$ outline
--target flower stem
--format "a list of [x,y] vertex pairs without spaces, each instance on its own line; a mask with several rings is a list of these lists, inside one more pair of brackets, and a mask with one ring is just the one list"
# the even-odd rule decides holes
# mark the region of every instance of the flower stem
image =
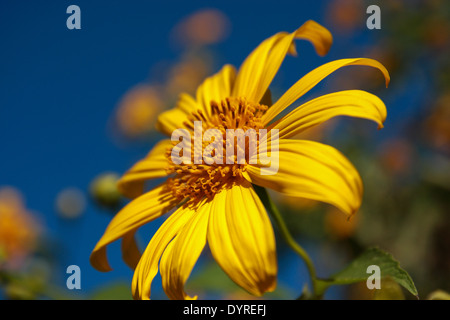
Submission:
[[311,278],[312,286],[312,295],[313,299],[318,299],[322,295],[318,291],[318,285],[319,280],[317,279],[316,272],[315,268],[311,259],[305,250],[298,244],[290,233],[284,220],[280,212],[277,207],[271,199],[265,188],[254,185],[254,188],[269,213],[275,221],[283,238],[289,246],[292,249],[303,259],[306,265]]

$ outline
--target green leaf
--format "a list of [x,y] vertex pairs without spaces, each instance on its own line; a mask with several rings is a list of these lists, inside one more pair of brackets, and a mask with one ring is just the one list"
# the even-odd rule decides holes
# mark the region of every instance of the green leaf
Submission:
[[358,257],[350,263],[350,265],[327,280],[322,280],[323,290],[332,285],[343,285],[366,281],[371,274],[367,272],[367,268],[372,265],[375,265],[379,267],[381,272],[381,278],[389,277],[409,291],[409,292],[417,297],[418,293],[413,281],[407,272],[400,267],[399,262],[394,259],[391,254],[385,252],[378,248],[369,248]]

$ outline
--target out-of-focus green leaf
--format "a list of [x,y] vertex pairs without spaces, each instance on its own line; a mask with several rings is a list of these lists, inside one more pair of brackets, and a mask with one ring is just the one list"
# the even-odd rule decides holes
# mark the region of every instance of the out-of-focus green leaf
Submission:
[[426,298],[429,300],[450,300],[450,294],[442,290],[437,290],[430,293],[430,295]]
[[92,294],[91,299],[94,300],[131,300],[132,298],[130,285],[129,283],[117,282],[119,283],[114,283],[103,287]]
[[196,273],[191,277],[187,283],[187,286],[193,290],[198,290],[198,289],[210,291],[215,291],[232,292],[240,288],[222,271],[222,270],[216,263],[212,262],[202,266],[201,272]]
[[34,300],[36,297],[35,293],[31,291],[27,288],[19,284],[13,283],[12,283],[5,287],[5,293],[8,298],[8,299],[17,300]]
[[[235,293],[246,292],[232,281],[219,266],[215,261],[211,261],[200,269],[200,271],[193,275],[193,277],[188,280],[186,287],[187,291],[191,290],[193,292],[203,291],[210,292],[216,292],[233,297]],[[266,293],[263,298],[272,299],[288,299],[294,295],[294,292],[293,292],[284,286],[279,284],[274,292]],[[244,293],[250,296],[250,294]]]
[[321,281],[321,290],[324,291],[331,285],[340,285],[351,284],[359,282],[367,281],[371,274],[367,272],[367,268],[372,265],[376,265],[380,268],[381,278],[389,277],[394,281],[402,286],[415,296],[418,296],[417,290],[411,278],[407,272],[400,267],[399,262],[394,259],[390,254],[385,252],[378,248],[370,248],[365,251],[344,269],[333,276],[330,279]]

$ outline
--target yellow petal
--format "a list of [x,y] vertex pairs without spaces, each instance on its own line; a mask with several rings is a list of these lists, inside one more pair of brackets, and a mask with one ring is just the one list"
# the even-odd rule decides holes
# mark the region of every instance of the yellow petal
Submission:
[[278,121],[268,127],[268,129],[275,129],[279,130],[279,138],[283,139],[291,137],[309,128],[319,124],[335,116],[349,116],[368,119],[376,122],[379,128],[382,128],[387,114],[385,105],[377,96],[361,90],[349,90],[325,95],[312,100],[298,107]]
[[98,242],[90,256],[91,265],[99,271],[110,271],[111,269],[107,260],[106,253],[106,246],[130,233],[134,234],[135,231],[141,226],[159,217],[167,212],[177,204],[178,200],[174,198],[171,191],[164,185],[162,185],[135,199],[126,206],[112,219],[101,238]]
[[[306,40],[311,42],[315,48],[318,55],[323,56],[327,54],[333,42],[333,38],[329,30],[324,27],[316,22],[311,20],[309,20],[302,25],[296,32],[296,38]],[[295,49],[295,46],[292,48]],[[295,52],[292,53],[295,54]]]
[[144,159],[136,163],[132,168],[128,170],[118,182],[118,190],[124,195],[130,198],[135,198],[143,193],[146,180],[163,177],[167,175],[166,169],[169,163],[166,154],[167,149],[173,147],[172,142],[167,139],[158,142]]
[[301,39],[309,40],[315,47],[318,54],[323,55],[327,53],[332,43],[332,37],[328,29],[311,20],[306,22],[298,29],[292,33],[281,32],[265,40],[249,55],[240,68],[233,91],[233,96],[239,97],[242,96],[253,102],[259,102],[265,93],[276,74],[287,54],[296,54],[294,39]]
[[124,235],[121,245],[122,257],[125,262],[130,268],[134,270],[136,267],[138,263],[141,256],[141,254],[135,240],[135,232],[131,232]]
[[334,148],[317,142],[300,140],[279,139],[279,167],[276,174],[272,174],[262,165],[247,165],[247,171],[253,183],[288,195],[320,201],[333,205],[348,215],[354,214],[360,207],[362,196],[362,181],[356,169],[341,153]]
[[164,290],[170,299],[195,299],[198,297],[189,297],[184,290],[184,286],[206,243],[208,223],[211,210],[211,202],[200,204],[196,212],[183,228],[163,254],[160,265],[162,281]]
[[[262,42],[246,59],[240,68],[237,76],[235,85],[232,92],[232,95],[238,97],[245,97],[250,100],[259,102],[260,98],[259,97],[260,93],[256,91],[259,85],[266,61],[268,59],[269,53],[276,45],[279,41],[279,40],[287,37],[292,38],[292,34],[281,32],[283,33],[278,33]],[[286,52],[289,51],[287,47]]]
[[194,98],[187,94],[183,93],[180,95],[175,108],[169,110],[164,112],[159,115],[157,120],[156,127],[159,131],[165,134],[170,137],[175,129],[184,128],[184,122],[187,121],[191,113],[202,108],[197,103]]
[[269,123],[274,117],[298,99],[331,73],[342,67],[352,65],[362,65],[377,68],[382,72],[385,78],[387,87],[390,80],[389,74],[386,68],[376,60],[363,58],[358,58],[354,59],[343,59],[330,62],[319,67],[310,72],[299,80],[272,105],[263,117],[263,120],[265,124]]
[[156,232],[150,241],[139,262],[135,270],[132,282],[132,291],[134,299],[150,299],[151,289],[151,284],[158,271],[158,265],[164,250],[167,250],[167,246],[189,220],[195,212],[195,211],[185,207],[181,207],[170,216],[167,219]]
[[259,198],[249,183],[245,181],[228,189],[225,189],[214,197],[212,210],[209,221],[208,232],[208,241],[212,254],[217,262],[233,281],[252,294],[258,296],[274,290],[276,286],[277,263],[276,258],[275,239],[271,223]]
[[225,65],[219,72],[212,76],[206,79],[199,87],[196,92],[197,102],[202,108],[201,109],[207,116],[211,115],[211,101],[214,101],[218,103],[224,99],[231,96],[231,92],[234,85],[236,73],[234,66],[230,65]]
[[198,88],[196,94],[196,100],[189,95],[185,94],[181,94],[175,108],[168,111],[164,112],[158,117],[157,128],[166,135],[171,136],[173,131],[176,129],[186,128],[184,124],[191,116],[192,112],[201,112],[206,116],[211,115],[211,110],[210,105],[211,101],[219,102],[227,97],[231,96],[231,91],[234,84],[235,74],[235,68],[230,65],[225,65],[221,70],[212,76],[207,78]]

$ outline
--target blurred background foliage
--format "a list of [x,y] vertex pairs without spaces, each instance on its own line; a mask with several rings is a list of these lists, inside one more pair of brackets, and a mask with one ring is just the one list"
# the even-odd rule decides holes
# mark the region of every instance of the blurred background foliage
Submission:
[[[382,14],[382,29],[370,31],[366,28],[366,9],[372,2],[360,0],[331,0],[319,5],[321,19],[316,19],[332,31],[337,51],[331,51],[329,59],[362,56],[379,60],[390,72],[392,81],[388,89],[384,88],[378,73],[364,68],[336,73],[312,94],[317,95],[352,88],[376,93],[387,104],[388,116],[384,130],[377,131],[375,125],[362,120],[334,119],[297,137],[330,143],[341,151],[355,164],[363,179],[365,190],[361,211],[349,220],[336,209],[319,203],[272,194],[292,233],[311,255],[321,277],[326,277],[342,268],[369,246],[378,246],[391,253],[409,273],[415,282],[420,298],[446,298],[450,288],[450,2],[445,0],[409,1],[404,0],[378,1]],[[193,94],[200,82],[228,60],[214,47],[221,42],[226,44],[233,29],[233,21],[217,4],[217,8],[199,8],[185,14],[181,20],[175,21],[167,39],[178,55],[171,61],[153,61],[147,80],[132,84],[105,116],[110,139],[121,152],[149,149],[159,137],[154,128],[158,113],[174,106],[178,94],[182,92]],[[130,299],[130,272],[117,275],[87,291],[73,292],[66,289],[64,268],[58,260],[65,249],[61,241],[47,233],[44,214],[38,214],[27,208],[26,197],[13,187],[5,186],[0,190],[0,298],[13,299]],[[110,219],[127,201],[118,194],[115,184],[121,173],[107,170],[110,166],[105,164],[105,170],[94,175],[84,188],[65,186],[55,197],[54,206],[64,230],[78,234],[87,206],[93,206],[88,215],[103,215]],[[249,299],[253,298],[236,286],[220,269],[206,251],[188,282],[188,290],[198,293],[200,298],[221,299]],[[263,297],[269,299],[291,299],[299,296],[308,276],[302,261],[289,250],[277,234],[280,271],[278,290]],[[325,297],[332,299],[416,299],[388,278],[384,278],[380,291],[367,290],[365,283],[330,289]],[[272,89],[274,99],[289,87],[281,78]],[[156,277],[154,298],[166,299]],[[143,248],[151,236],[145,229],[140,234]],[[93,247],[85,247],[82,254],[87,259]],[[99,238],[104,227],[99,227],[93,238]],[[295,63],[302,64],[301,56]]]

